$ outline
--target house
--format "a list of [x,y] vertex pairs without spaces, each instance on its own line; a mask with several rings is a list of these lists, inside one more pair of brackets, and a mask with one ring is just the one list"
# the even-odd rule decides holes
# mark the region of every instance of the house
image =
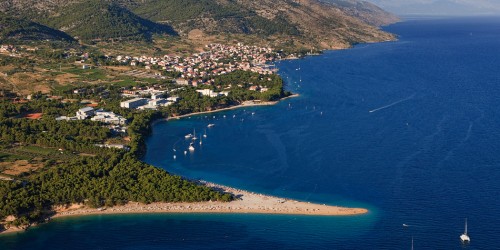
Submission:
[[128,95],[137,95],[137,91],[133,90],[123,90],[122,93]]
[[260,87],[258,86],[254,86],[256,85],[252,86],[249,88],[249,90],[254,91],[259,91],[260,89]]
[[127,108],[134,109],[144,105],[147,105],[148,101],[148,99],[142,98],[135,98],[133,99],[121,102],[120,103],[120,107],[125,108]]
[[81,88],[83,89],[76,89],[72,92],[75,94],[84,94],[88,91],[87,90],[86,88]]
[[89,117],[90,116],[94,115],[94,109],[91,107],[85,107],[80,109],[76,112],[76,116],[78,120],[83,120]]
[[175,82],[176,84],[181,85],[187,85],[190,83],[186,80],[181,78],[180,79],[176,79]]

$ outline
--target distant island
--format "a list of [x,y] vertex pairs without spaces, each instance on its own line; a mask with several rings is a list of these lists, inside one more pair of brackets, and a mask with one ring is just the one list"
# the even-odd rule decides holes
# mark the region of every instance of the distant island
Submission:
[[[366,213],[365,209],[332,207],[255,194],[209,183],[193,182],[141,162],[145,149],[145,138],[151,133],[151,123],[159,119],[174,118],[253,105],[270,105],[293,95],[285,89],[283,80],[276,72],[273,62],[320,53],[323,49],[344,48],[360,42],[375,42],[395,39],[392,35],[381,31],[375,26],[389,23],[398,19],[372,5],[363,3],[348,5],[335,1],[281,1],[249,4],[231,3],[223,6],[211,1],[192,1],[190,8],[183,8],[180,1],[92,1],[63,1],[58,5],[29,1],[8,1],[0,4],[0,152],[0,231],[7,232],[25,229],[54,217],[100,213],[179,212],[219,212],[327,215],[350,215]],[[98,11],[105,13],[99,18],[86,20],[87,13]],[[326,18],[321,21],[307,17],[311,12]],[[164,10],[153,15],[152,9],[159,6]],[[162,19],[168,16],[179,18],[167,22]],[[213,25],[200,22],[209,18]],[[76,18],[83,25],[73,26]],[[232,16],[244,21],[235,23]]]

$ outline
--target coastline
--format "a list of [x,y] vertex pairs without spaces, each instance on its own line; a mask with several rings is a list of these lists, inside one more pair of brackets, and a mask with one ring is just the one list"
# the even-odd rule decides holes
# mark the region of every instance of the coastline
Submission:
[[[130,202],[124,205],[95,209],[97,208],[90,208],[80,204],[76,204],[66,207],[59,207],[55,209],[55,214],[49,217],[49,224],[51,219],[70,217],[93,215],[134,214],[139,214],[162,213],[166,214],[181,213],[222,213],[227,214],[231,213],[236,214],[271,214],[294,215],[321,216],[352,216],[365,214],[369,212],[366,208],[352,208],[312,203],[260,194],[204,181],[198,181],[202,184],[220,191],[233,194],[236,199],[230,202],[209,201],[207,202],[184,202],[180,203],[162,202],[157,202],[149,204],[143,204],[136,202]],[[27,229],[12,227],[1,232],[0,235],[24,231]]]
[[160,121],[161,121],[168,120],[166,121],[172,120],[179,119],[192,116],[206,114],[215,113],[223,111],[231,110],[248,107],[261,106],[269,106],[274,105],[282,101],[290,98],[297,97],[300,95],[298,94],[292,94],[292,95],[282,98],[281,99],[277,101],[261,102],[250,101],[246,101],[238,105],[233,106],[225,108],[208,111],[196,112],[182,115],[169,117],[165,119],[161,119]]
[[[352,208],[313,203],[282,198],[255,193],[203,181],[198,181],[203,184],[217,189],[222,192],[230,193],[237,197],[236,200],[229,202],[189,202],[175,203],[157,202],[149,204],[142,204],[138,202],[130,202],[124,205],[98,209],[86,207],[82,204],[72,204],[68,207],[60,207],[54,210],[55,213],[46,217],[45,222],[36,223],[23,227],[11,227],[0,232],[1,235],[23,232],[53,219],[69,217],[96,215],[131,214],[139,214],[162,213],[166,214],[179,213],[204,213],[225,214],[229,213],[240,214],[271,214],[294,215],[323,216],[352,216],[365,214],[369,212],[366,208]],[[209,111],[197,112],[151,121],[149,125],[153,125],[158,122],[184,118],[198,115],[214,113],[248,107],[265,106],[269,106],[274,105],[284,100],[300,96],[299,94],[293,94],[275,101],[262,102],[253,100],[244,102],[238,105]]]

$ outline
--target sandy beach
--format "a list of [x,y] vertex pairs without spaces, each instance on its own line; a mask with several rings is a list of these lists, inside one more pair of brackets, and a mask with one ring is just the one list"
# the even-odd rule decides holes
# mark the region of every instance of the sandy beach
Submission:
[[[217,202],[219,201],[180,203],[160,203],[143,204],[136,202],[130,202],[126,205],[110,207],[104,207],[99,209],[86,207],[80,204],[76,204],[66,207],[59,207],[55,209],[56,214],[50,218],[58,218],[76,216],[107,214],[133,214],[156,213],[231,213],[272,214],[304,215],[319,216],[342,216],[357,215],[367,213],[369,210],[362,208],[351,208],[312,203],[282,198],[260,194],[207,182],[199,181],[203,184],[217,189],[223,192],[232,193],[237,199],[230,202]],[[11,228],[0,233],[0,234],[22,231],[25,229],[15,228]]]
[[74,206],[73,209],[58,210],[53,218],[93,214],[110,214],[133,213],[249,213],[272,214],[320,215],[327,216],[354,215],[367,213],[368,209],[358,208],[350,208],[311,203],[287,199],[254,193],[242,190],[207,182],[202,182],[206,185],[234,195],[236,200],[229,202],[202,202],[180,203],[159,203],[143,204],[135,202],[131,202],[125,205],[98,209]]

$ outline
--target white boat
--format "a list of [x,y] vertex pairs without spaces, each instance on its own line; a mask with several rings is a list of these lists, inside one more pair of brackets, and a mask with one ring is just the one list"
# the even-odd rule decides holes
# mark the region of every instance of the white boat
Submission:
[[187,153],[187,151],[184,151],[184,155],[188,154]]
[[204,132],[203,136],[205,139],[207,137],[206,130],[205,128],[205,134]]
[[192,134],[188,134],[184,136],[186,137],[184,138],[189,139],[193,137],[193,135]]
[[210,128],[216,125],[214,124],[208,124],[208,126],[206,127]]
[[173,155],[173,159],[175,160],[176,159],[176,155]]
[[200,140],[199,144],[202,145],[202,137],[200,135]]
[[191,152],[195,150],[194,146],[191,144],[193,143],[190,144],[188,149],[190,150],[188,151],[192,151]]
[[197,139],[195,131],[194,129],[193,134],[192,140],[197,140],[198,138]]
[[464,233],[460,236],[461,241],[464,243],[468,243],[470,242],[470,238],[467,234],[467,217],[465,220],[465,229]]

